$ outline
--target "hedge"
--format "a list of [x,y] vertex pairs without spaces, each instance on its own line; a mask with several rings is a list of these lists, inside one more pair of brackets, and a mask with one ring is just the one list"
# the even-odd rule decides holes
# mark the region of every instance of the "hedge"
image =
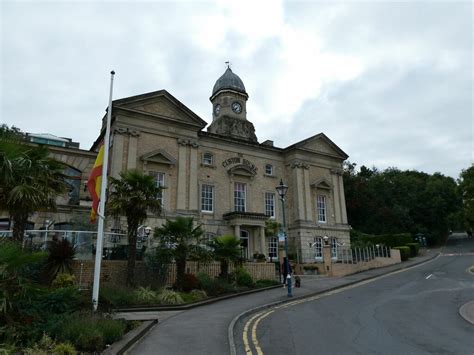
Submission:
[[388,246],[390,247],[407,245],[413,242],[413,239],[410,233],[394,234],[372,235],[362,233],[355,231],[351,231],[351,244],[355,245],[360,244],[364,245],[369,244],[374,245],[378,244]]
[[408,246],[395,246],[397,247],[393,247],[393,249],[396,249],[400,251],[401,261],[407,261],[410,256],[410,247]]
[[418,243],[406,243],[406,246],[410,247],[410,257],[413,257],[417,256],[420,248],[420,244]]

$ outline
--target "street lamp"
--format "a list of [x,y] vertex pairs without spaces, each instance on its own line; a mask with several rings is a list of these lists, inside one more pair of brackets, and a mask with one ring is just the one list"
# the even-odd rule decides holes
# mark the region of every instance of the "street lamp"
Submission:
[[286,269],[288,273],[287,276],[287,280],[286,280],[288,288],[288,297],[292,297],[292,288],[290,270],[289,266],[288,247],[288,238],[286,232],[285,209],[285,196],[288,190],[288,186],[283,183],[282,178],[279,185],[276,188],[277,191],[280,197],[280,199],[282,203],[282,216],[283,218],[282,233],[284,233],[285,239],[285,243],[286,265]]

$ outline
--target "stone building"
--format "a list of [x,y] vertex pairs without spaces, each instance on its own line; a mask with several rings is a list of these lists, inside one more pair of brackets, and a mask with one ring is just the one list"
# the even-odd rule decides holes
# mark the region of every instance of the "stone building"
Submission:
[[[120,171],[136,168],[154,176],[157,183],[164,188],[160,199],[164,208],[163,217],[149,220],[149,226],[158,226],[167,218],[183,215],[192,216],[205,230],[207,238],[225,234],[233,234],[241,238],[245,256],[249,258],[256,252],[275,257],[278,249],[278,238],[265,236],[265,221],[271,219],[282,222],[281,204],[275,188],[282,179],[289,187],[286,199],[286,210],[290,250],[302,261],[310,262],[322,257],[322,236],[328,236],[333,246],[333,258],[337,253],[337,246],[343,244],[349,245],[349,236],[342,176],[342,163],[348,156],[324,134],[320,133],[285,148],[276,147],[272,141],[258,142],[254,126],[247,118],[246,104],[249,97],[242,80],[229,67],[215,83],[210,99],[212,107],[212,122],[205,131],[207,123],[165,90],[120,99],[113,102],[111,130],[111,175],[117,177]],[[105,117],[102,133],[92,148],[97,149],[104,133]]]
[[[349,227],[347,220],[342,173],[342,163],[348,156],[324,134],[320,133],[285,148],[277,147],[270,141],[259,142],[253,125],[247,118],[246,104],[249,97],[241,79],[229,69],[215,82],[210,99],[212,110],[212,122],[205,131],[207,123],[165,90],[138,95],[113,101],[111,129],[110,174],[116,178],[122,170],[136,168],[154,176],[156,183],[163,187],[160,198],[164,213],[158,218],[151,216],[146,224],[151,227],[160,226],[167,218],[171,219],[179,215],[191,216],[204,228],[206,238],[231,233],[241,238],[245,257],[250,258],[257,252],[273,258],[278,254],[278,236],[265,236],[265,222],[270,219],[282,223],[281,203],[275,188],[281,180],[289,187],[285,204],[290,251],[301,262],[312,262],[322,258],[323,237],[327,236],[332,246],[333,257],[337,256],[338,245],[349,245]],[[85,185],[105,130],[106,115],[103,117],[103,129],[89,152],[74,146],[65,146],[59,141],[51,146],[52,156],[68,164],[71,187],[69,194],[60,198],[58,213],[39,212],[33,216],[31,228],[40,228],[46,219],[54,221],[54,229],[71,227],[72,214],[77,213],[88,216],[90,201]],[[126,230],[123,218],[119,221],[107,221],[108,229]]]

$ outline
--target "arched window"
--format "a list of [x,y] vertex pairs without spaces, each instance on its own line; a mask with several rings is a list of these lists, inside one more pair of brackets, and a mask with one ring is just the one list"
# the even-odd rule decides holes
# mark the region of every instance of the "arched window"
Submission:
[[323,258],[323,245],[322,238],[320,237],[316,237],[314,242],[315,258],[316,261],[321,261]]

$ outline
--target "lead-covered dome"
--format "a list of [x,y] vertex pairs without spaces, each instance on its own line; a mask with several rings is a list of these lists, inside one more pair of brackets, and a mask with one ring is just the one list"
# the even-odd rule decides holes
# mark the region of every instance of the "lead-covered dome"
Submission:
[[216,94],[219,90],[228,89],[233,90],[247,95],[244,84],[238,75],[234,74],[230,68],[228,67],[225,72],[216,82],[213,88],[212,96]]

